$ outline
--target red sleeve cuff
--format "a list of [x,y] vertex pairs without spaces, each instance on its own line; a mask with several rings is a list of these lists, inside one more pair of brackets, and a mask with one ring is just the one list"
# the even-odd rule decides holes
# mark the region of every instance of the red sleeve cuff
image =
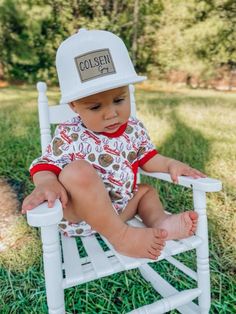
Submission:
[[144,157],[139,160],[139,167],[141,167],[148,161],[153,157],[158,154],[158,151],[155,149],[147,153]]
[[41,171],[49,171],[54,173],[58,176],[60,174],[61,170],[62,169],[54,165],[50,164],[37,164],[30,169],[30,174],[32,178],[34,174]]

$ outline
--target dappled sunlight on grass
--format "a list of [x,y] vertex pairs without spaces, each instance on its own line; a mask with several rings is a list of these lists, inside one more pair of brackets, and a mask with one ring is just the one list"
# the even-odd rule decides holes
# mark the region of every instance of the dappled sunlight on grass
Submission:
[[204,99],[207,98],[211,98],[215,99],[216,97],[219,99],[235,100],[236,95],[236,91],[216,91],[212,89],[200,89],[189,88],[184,84],[176,84],[174,85],[170,83],[164,81],[152,80],[148,80],[138,84],[137,85],[140,90],[151,92],[166,93],[171,95],[172,94],[178,94],[179,98],[181,95],[184,96],[196,98],[200,98]]
[[149,112],[138,111],[137,113],[139,117],[143,122],[148,130],[149,134],[152,134],[152,140],[155,144],[158,150],[160,145],[162,145],[168,136],[172,132],[172,128],[170,124],[169,125],[168,120],[163,117],[161,118],[157,116],[154,116]]
[[[235,241],[235,226],[236,220],[235,211],[236,207],[235,203],[236,169],[236,135],[235,131],[236,119],[236,112],[234,105],[236,101],[236,94],[227,94],[210,91],[199,91],[185,90],[184,93],[177,93],[176,90],[171,93],[155,90],[147,93],[142,89],[138,89],[137,93],[138,105],[138,115],[144,122],[150,134],[160,153],[177,159],[183,161],[204,172],[209,176],[222,180],[224,189],[219,193],[213,194],[209,194],[209,208],[208,212],[211,225],[215,235],[222,247],[228,253],[224,256],[233,267],[236,254]],[[230,245],[231,250],[227,250]]]

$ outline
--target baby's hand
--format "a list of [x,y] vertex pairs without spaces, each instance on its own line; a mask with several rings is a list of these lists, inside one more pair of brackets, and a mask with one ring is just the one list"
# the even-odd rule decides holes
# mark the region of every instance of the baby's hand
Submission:
[[24,200],[22,206],[22,214],[25,214],[27,210],[31,210],[45,201],[48,201],[48,206],[49,208],[53,207],[54,204],[56,199],[60,199],[62,203],[63,209],[66,205],[68,200],[67,193],[65,189],[60,182],[56,179],[51,179],[53,180],[48,180],[47,182],[37,185],[30,195],[27,196]]
[[189,176],[196,179],[198,178],[202,178],[207,177],[206,175],[199,171],[189,166],[188,165],[176,160],[171,160],[169,163],[168,168],[168,172],[170,173],[172,181],[175,183],[178,183],[178,176],[182,176],[181,175],[185,176]]

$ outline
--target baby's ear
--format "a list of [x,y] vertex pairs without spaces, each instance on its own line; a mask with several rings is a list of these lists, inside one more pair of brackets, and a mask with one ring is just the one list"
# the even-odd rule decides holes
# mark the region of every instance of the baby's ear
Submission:
[[75,107],[75,106],[74,102],[70,102],[69,105],[71,109],[75,112],[76,112]]

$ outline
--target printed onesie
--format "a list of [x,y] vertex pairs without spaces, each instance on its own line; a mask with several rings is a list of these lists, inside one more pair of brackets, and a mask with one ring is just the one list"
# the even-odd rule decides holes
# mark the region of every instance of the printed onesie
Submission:
[[[51,142],[43,155],[32,162],[30,169],[30,173],[32,177],[36,172],[44,170],[54,172],[57,176],[66,165],[75,160],[86,160],[94,167],[101,178],[109,195],[114,208],[117,214],[122,212],[137,189],[136,179],[139,166],[142,166],[151,158],[158,153],[151,142],[147,132],[142,123],[136,118],[130,117],[127,123],[123,124],[115,133],[107,133],[103,132],[99,133],[88,130],[83,124],[80,117],[78,116],[58,126]],[[84,236],[93,233],[91,227],[84,222],[73,224],[64,220],[58,225],[66,236]]]

